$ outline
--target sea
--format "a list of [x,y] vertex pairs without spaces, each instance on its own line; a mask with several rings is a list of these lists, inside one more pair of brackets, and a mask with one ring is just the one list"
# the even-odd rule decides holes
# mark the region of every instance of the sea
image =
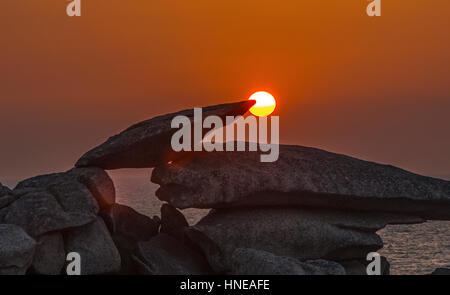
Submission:
[[[450,221],[429,221],[423,224],[405,225],[389,225],[378,232],[384,243],[384,247],[378,252],[387,258],[391,265],[390,269],[391,275],[414,275],[429,274],[437,268],[450,268]],[[115,184],[116,190],[116,202],[133,208],[137,211],[151,217],[156,215],[160,217],[160,208],[162,203],[155,195],[158,185],[154,184],[150,181],[151,169],[145,169],[133,170],[125,169],[123,170],[108,171]],[[186,209],[182,211],[189,223],[193,225],[206,215],[209,211],[204,209]],[[12,188],[18,181],[4,181],[5,184]]]

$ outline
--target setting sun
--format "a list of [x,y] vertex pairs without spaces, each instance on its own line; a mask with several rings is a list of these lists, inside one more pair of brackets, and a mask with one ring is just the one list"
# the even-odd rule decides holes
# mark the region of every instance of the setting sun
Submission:
[[254,100],[257,102],[256,103],[250,110],[251,113],[256,116],[267,116],[269,115],[275,110],[276,104],[275,98],[269,93],[264,91],[259,91],[250,96],[249,100]]

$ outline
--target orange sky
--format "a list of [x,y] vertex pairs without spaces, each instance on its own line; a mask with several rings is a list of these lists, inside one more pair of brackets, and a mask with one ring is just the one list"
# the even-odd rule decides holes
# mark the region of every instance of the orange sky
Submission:
[[70,18],[65,14],[66,0],[3,0],[0,6],[0,98],[1,102],[0,125],[0,180],[21,178],[70,168],[80,155],[103,140],[133,123],[156,115],[194,106],[210,105],[246,98],[256,90],[265,90],[274,94],[277,100],[282,142],[313,146],[370,160],[392,164],[424,174],[450,174],[450,83],[450,0],[383,1],[382,17],[370,18],[364,13],[368,0],[275,1],[255,0],[155,0],[149,1],[127,0],[83,0],[82,17]]

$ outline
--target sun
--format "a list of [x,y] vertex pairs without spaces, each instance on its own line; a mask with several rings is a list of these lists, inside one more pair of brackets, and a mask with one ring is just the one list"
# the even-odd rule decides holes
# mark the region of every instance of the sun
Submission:
[[264,91],[260,91],[255,93],[250,96],[249,100],[254,100],[257,102],[256,103],[250,110],[251,113],[256,116],[267,116],[269,115],[275,110],[276,104],[275,98],[269,93]]

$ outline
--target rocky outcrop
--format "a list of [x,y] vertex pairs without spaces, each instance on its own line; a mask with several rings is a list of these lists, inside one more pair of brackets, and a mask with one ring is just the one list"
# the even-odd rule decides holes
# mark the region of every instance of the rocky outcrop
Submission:
[[448,268],[438,268],[432,273],[430,274],[432,275],[450,275],[450,269]]
[[450,219],[450,182],[438,179],[417,175],[392,166],[378,164],[313,148],[280,145],[279,160],[271,163],[260,163],[259,152],[195,152],[186,155],[182,158],[156,167],[152,175],[152,181],[161,185],[156,194],[162,200],[182,209],[191,207],[200,208],[212,208],[252,206],[301,206],[324,207],[336,209],[376,211],[413,214],[428,219]]
[[67,252],[76,252],[80,254],[81,259],[81,274],[85,275],[94,274],[106,274],[119,272],[121,267],[121,260],[120,255],[102,219],[98,218],[97,220],[82,227],[72,229],[65,234],[65,243]]
[[346,273],[344,267],[335,262],[324,260],[309,260],[302,262],[294,258],[288,257],[277,256],[265,251],[260,251],[252,249],[238,248],[233,252],[232,256],[231,273],[235,275],[345,275]]
[[85,225],[96,220],[100,205],[104,206],[115,201],[114,185],[109,177],[101,168],[77,168],[64,173],[58,173],[38,176],[20,182],[10,194],[14,199],[9,205],[0,210],[0,216],[4,223],[20,225],[29,234],[34,237],[47,233]]
[[[111,207],[115,202],[115,191],[113,182],[102,168],[90,167],[86,168],[75,168],[66,172],[37,176],[20,182],[13,191],[7,193],[8,203],[0,209],[0,222],[16,226],[22,229],[37,241],[33,247],[29,264],[19,265],[22,272],[28,271],[34,274],[44,274],[49,275],[61,273],[66,262],[66,254],[70,252],[78,252],[82,258],[82,274],[95,274],[114,273],[120,270],[120,257],[107,229],[103,222],[98,216],[99,210]],[[153,232],[157,233],[157,227]]]
[[132,259],[132,256],[137,247],[138,242],[143,241],[147,241],[158,234],[160,223],[156,220],[150,218],[137,212],[133,208],[118,204],[114,204],[114,205],[100,213],[108,228],[112,238],[120,254],[121,260],[121,268],[120,272],[123,274],[131,274],[136,273],[135,263]]
[[12,191],[7,187],[2,185],[2,183],[0,183],[0,198],[5,195],[9,194]]
[[[383,247],[382,240],[375,232],[387,224],[400,221],[395,216],[380,214],[362,214],[346,212],[326,211],[313,211],[280,207],[272,208],[222,209],[213,211],[194,226],[195,230],[200,232],[204,235],[188,233],[189,239],[203,251],[213,269],[218,272],[228,272],[232,270],[233,261],[232,254],[239,248],[248,248],[268,252],[278,256],[292,257],[301,261],[308,260],[323,259],[336,261],[365,259],[367,253],[375,251]],[[404,217],[404,222],[420,222],[423,220],[413,217]]]
[[39,190],[46,189],[50,191],[54,190],[58,191],[67,188],[66,191],[78,191],[77,187],[81,184],[88,190],[90,194],[101,208],[105,208],[115,203],[115,190],[113,182],[107,173],[102,169],[94,167],[87,167],[85,168],[75,168],[63,173],[58,173],[42,175],[27,179],[21,182],[16,186],[15,190],[26,189],[34,189]]
[[[0,209],[7,206],[8,205],[15,199],[11,194],[10,196],[11,191],[8,187],[4,186],[0,183]],[[1,219],[1,215],[0,217]]]
[[64,265],[66,261],[66,256],[65,247],[63,237],[61,233],[56,232],[43,235],[39,238],[37,243],[33,261],[32,265],[32,269],[33,273],[43,275],[57,275],[61,274]]
[[[194,121],[193,109],[154,118],[134,125],[88,152],[76,163],[77,167],[65,172],[38,176],[22,181],[12,191],[0,184],[0,274],[63,274],[67,254],[74,251],[81,256],[81,274],[168,274],[181,275],[216,274],[270,275],[274,274],[315,275],[366,274],[367,254],[381,248],[383,244],[376,232],[388,224],[420,223],[430,219],[450,219],[450,182],[414,174],[392,166],[373,163],[317,149],[298,146],[280,146],[278,162],[262,163],[260,152],[202,152],[174,153],[170,147],[171,137],[176,130],[170,126],[174,116],[183,115]],[[161,217],[148,218],[129,207],[115,203],[116,195],[113,182],[103,169],[136,168],[153,167],[152,181],[161,185],[156,195],[165,202],[161,209]],[[203,116],[215,115],[220,117],[242,115],[253,105],[254,100],[203,108]],[[182,213],[175,208],[212,208],[209,214],[193,226],[189,225]],[[381,274],[389,274],[389,264],[383,256],[381,260]]]
[[[109,138],[107,141],[84,154],[76,163],[77,167],[93,166],[105,169],[136,168],[154,167],[170,159],[169,154],[171,150],[170,144],[172,135],[177,130],[170,127],[173,118],[180,115],[187,116],[193,123],[194,117],[194,110],[190,109],[153,118],[133,125],[119,134]],[[241,102],[205,107],[202,109],[203,117],[214,115],[221,117],[243,115],[256,102],[252,101],[243,101]]]
[[190,248],[185,246],[177,240],[165,234],[159,234],[159,235],[151,239],[147,242],[140,242],[134,258],[138,266],[138,274],[155,275],[191,275],[210,274],[211,270],[206,260],[201,254]]
[[77,186],[63,187],[61,186],[52,191],[53,193],[48,192],[44,190],[36,191],[31,191],[21,196],[9,206],[2,209],[4,212],[3,222],[20,226],[31,236],[36,237],[46,233],[84,225],[95,220],[98,209],[94,200],[90,198],[90,193],[83,187]]
[[156,221],[142,214],[127,206],[119,204],[115,204],[108,208],[109,209],[102,210],[100,214],[104,220],[111,234],[114,236],[120,235],[125,236],[134,241],[146,241],[158,234],[160,224]]
[[0,275],[24,275],[32,262],[36,244],[35,240],[28,235],[25,231],[16,225],[6,224],[0,224]]
[[160,232],[165,233],[173,237],[178,240],[182,241],[184,237],[185,230],[189,225],[186,219],[182,213],[172,206],[168,204],[163,204],[161,208],[161,227]]
[[71,169],[70,174],[77,178],[77,180],[86,186],[94,197],[98,203],[100,208],[107,208],[115,203],[115,190],[114,183],[106,172],[102,169],[94,167],[86,167],[88,168],[75,169]]

